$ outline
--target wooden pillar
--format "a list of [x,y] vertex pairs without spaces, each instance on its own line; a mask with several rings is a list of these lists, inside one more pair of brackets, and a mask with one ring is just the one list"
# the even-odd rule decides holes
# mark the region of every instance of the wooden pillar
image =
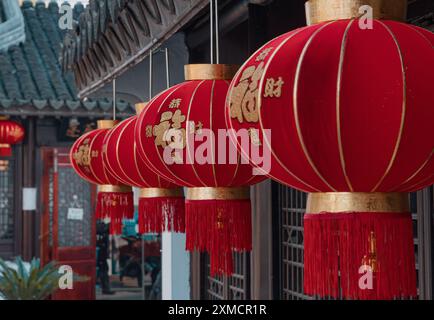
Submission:
[[[26,122],[26,135],[25,142],[23,146],[23,165],[22,169],[23,175],[23,188],[35,188],[35,154],[36,150],[35,145],[36,133],[35,122],[35,118],[31,117]],[[39,240],[36,238],[37,234],[35,228],[35,211],[22,210],[22,217],[23,228],[22,237],[22,255],[24,260],[29,261],[36,255],[36,242]]]

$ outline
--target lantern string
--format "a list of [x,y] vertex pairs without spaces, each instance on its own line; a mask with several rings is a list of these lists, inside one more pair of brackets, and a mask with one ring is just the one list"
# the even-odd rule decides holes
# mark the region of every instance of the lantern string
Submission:
[[214,64],[214,4],[213,0],[210,0],[210,56],[211,64]]
[[169,52],[167,46],[165,49],[165,60],[166,76],[166,82],[167,90],[170,86],[170,82],[169,65]]
[[112,84],[112,100],[113,106],[112,104],[113,110],[113,120],[116,120],[116,79],[113,79]]
[[153,51],[151,48],[149,55],[149,98],[148,102],[149,101],[152,99],[153,81]]
[[219,23],[218,4],[218,0],[214,0],[215,2],[215,33],[216,51],[216,63],[219,64],[220,62],[220,57],[219,38]]

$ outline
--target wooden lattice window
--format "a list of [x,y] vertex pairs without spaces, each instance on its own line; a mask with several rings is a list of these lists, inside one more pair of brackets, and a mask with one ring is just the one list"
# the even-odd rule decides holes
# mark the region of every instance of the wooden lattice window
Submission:
[[249,277],[250,269],[250,262],[249,264],[250,255],[246,253],[233,253],[234,263],[234,272],[232,276],[223,276],[211,277],[209,273],[210,269],[209,261],[209,257],[206,253],[202,256],[205,276],[205,284],[202,293],[202,299],[213,300],[243,300],[250,299],[250,281]]
[[8,158],[9,163],[7,168],[9,169],[0,171],[0,242],[9,242],[13,241],[15,234],[14,199],[14,195],[15,179],[14,175],[15,171],[15,158]]

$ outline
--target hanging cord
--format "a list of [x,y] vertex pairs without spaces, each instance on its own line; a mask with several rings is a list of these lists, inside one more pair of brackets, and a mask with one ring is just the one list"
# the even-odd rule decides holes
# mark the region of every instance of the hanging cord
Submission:
[[152,99],[153,81],[153,52],[154,51],[150,50],[149,57],[149,98],[148,102],[149,101]]
[[113,112],[113,120],[116,120],[116,79],[113,79],[112,84],[112,100],[113,106],[112,104]]
[[214,0],[215,6],[214,13],[215,11],[215,34],[216,52],[216,63],[219,64],[220,62],[220,56],[219,37],[219,21],[218,4],[218,0]]
[[169,65],[169,53],[168,48],[165,48],[165,60],[166,76],[166,84],[167,90],[170,86],[170,82]]
[[211,64],[214,64],[214,5],[213,1],[215,0],[210,0],[210,60]]

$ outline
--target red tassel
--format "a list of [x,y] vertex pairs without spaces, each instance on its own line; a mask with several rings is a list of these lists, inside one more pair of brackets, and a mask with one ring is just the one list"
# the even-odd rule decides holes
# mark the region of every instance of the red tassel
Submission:
[[132,219],[134,216],[134,208],[133,193],[131,192],[118,193],[114,192],[99,192],[97,197],[96,214],[96,219],[110,219],[110,234],[114,235],[122,233],[122,219]]
[[0,157],[11,157],[12,155],[12,148],[10,147],[1,147],[0,150]]
[[185,232],[185,206],[184,197],[161,197],[151,198],[145,197],[147,198],[139,198],[139,234],[148,233],[161,233],[162,231],[177,232],[181,233]]
[[252,246],[251,207],[250,200],[245,199],[243,200],[186,200],[186,246],[187,250],[192,251],[196,250],[209,252],[211,268],[210,272],[212,276],[219,274],[231,275],[233,271],[232,251],[250,251]]
[[[412,228],[412,219],[409,213],[371,213],[334,213],[306,214],[304,218],[304,290],[306,294],[323,297],[372,300],[377,299],[386,299],[413,298],[417,296],[414,250]],[[362,289],[359,285],[360,279],[366,275],[358,272],[363,264],[369,265],[373,271],[373,284],[371,288]]]

